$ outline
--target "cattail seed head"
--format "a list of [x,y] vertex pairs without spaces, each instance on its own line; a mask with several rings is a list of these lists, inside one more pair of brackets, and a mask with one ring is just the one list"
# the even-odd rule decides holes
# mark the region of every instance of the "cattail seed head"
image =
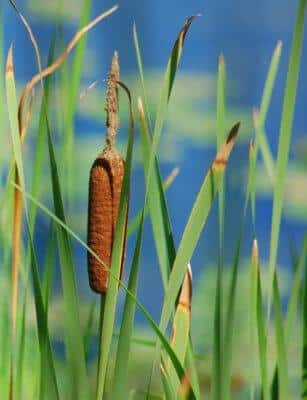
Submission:
[[[94,162],[91,169],[89,183],[88,231],[88,245],[98,256],[104,265],[91,254],[88,251],[88,266],[89,282],[90,286],[95,292],[102,293],[106,292],[108,287],[108,270],[111,266],[112,250],[116,226],[125,167],[124,161],[119,153],[114,146],[114,138],[117,132],[119,124],[118,109],[118,92],[117,83],[119,80],[119,71],[118,56],[115,52],[112,62],[109,76],[107,96],[105,109],[107,113],[106,126],[107,126],[106,145],[104,149]],[[124,254],[122,260],[121,273],[123,269]]]

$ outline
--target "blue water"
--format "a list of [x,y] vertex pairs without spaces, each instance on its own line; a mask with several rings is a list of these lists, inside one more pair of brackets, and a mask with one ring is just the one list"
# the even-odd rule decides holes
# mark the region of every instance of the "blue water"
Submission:
[[[105,78],[114,49],[119,50],[122,74],[137,73],[137,67],[132,37],[132,23],[136,22],[145,69],[164,68],[171,48],[178,31],[187,17],[197,13],[204,14],[193,23],[187,38],[180,70],[190,72],[216,73],[219,54],[223,52],[226,59],[228,81],[240,83],[239,96],[234,92],[229,93],[227,106],[242,106],[250,108],[259,104],[271,55],[278,40],[283,40],[283,50],[276,88],[273,95],[267,129],[272,150],[276,154],[281,107],[297,1],[289,0],[260,0],[256,2],[249,0],[219,1],[164,1],[158,0],[147,2],[133,0],[127,1],[119,0],[120,9],[115,15],[98,26],[88,36],[88,45],[95,53],[96,79]],[[204,175],[215,153],[214,149],[199,147],[187,140],[183,143],[185,155],[178,161],[181,171],[174,185],[169,190],[167,196],[175,240],[178,244],[191,209]],[[162,298],[162,289],[150,225],[147,220],[143,253],[139,297],[149,311],[157,319]],[[10,42],[14,41],[16,70],[20,79],[28,79],[36,70],[34,52],[23,27],[10,7],[4,5],[6,51]],[[225,260],[229,263],[233,258],[244,202],[244,192],[227,181],[226,239]],[[218,253],[217,204],[215,204],[192,260],[193,271],[196,278],[205,265],[216,262]],[[304,43],[302,63],[293,131],[293,140],[306,138],[306,124],[307,77],[305,73],[307,61],[306,43]],[[257,201],[257,218],[256,225],[261,257],[266,260],[269,253],[270,227],[272,200],[260,197]],[[278,261],[283,265],[289,265],[288,237],[292,235],[299,249],[306,226],[304,221],[282,219]],[[18,1],[33,28],[45,58],[53,34],[57,27],[55,22],[47,22],[27,14],[26,1]],[[244,171],[247,167],[247,153],[248,143],[235,147],[227,174],[243,181]],[[131,215],[135,214],[141,204],[144,191],[142,169],[136,168],[133,174],[132,184]],[[74,246],[80,278],[80,290],[84,296],[90,295],[84,277],[86,254],[79,246]],[[243,249],[243,256],[249,256],[252,236],[249,214]],[[110,1],[93,1],[92,16],[114,4]],[[76,131],[82,131],[93,123],[77,118]],[[170,172],[174,164],[164,162],[161,167],[163,177]],[[67,39],[71,37],[76,28],[76,24],[70,24],[64,31]],[[132,242],[128,248],[128,260],[132,258]],[[38,242],[39,252],[44,253],[43,243]]]

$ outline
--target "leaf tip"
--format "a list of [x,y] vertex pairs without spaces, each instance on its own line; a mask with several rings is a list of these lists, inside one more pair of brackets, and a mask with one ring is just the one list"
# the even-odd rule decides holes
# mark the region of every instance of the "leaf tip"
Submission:
[[232,128],[226,140],[226,144],[228,145],[229,144],[234,143],[235,140],[237,136],[241,123],[242,122],[237,122]]
[[6,75],[12,75],[13,73],[13,64],[14,66],[13,59],[13,44],[11,44],[8,52],[6,66]]
[[257,108],[253,108],[252,115],[253,123],[255,128],[257,127],[259,120],[259,110]]
[[192,292],[192,272],[191,267],[189,262],[187,269],[182,286],[180,295],[179,300],[179,305],[184,306],[182,307],[186,308],[189,312],[191,308]]
[[259,257],[258,250],[258,242],[256,238],[253,241],[252,252],[252,256],[257,262]]
[[222,68],[225,66],[225,58],[223,53],[221,53],[219,57],[219,67]]
[[217,169],[221,168],[225,168],[226,165],[231,152],[237,136],[240,126],[240,122],[238,122],[232,127],[224,144],[218,153],[213,163],[213,168],[217,168]]
[[176,166],[178,167],[175,167],[172,171],[170,177],[171,175],[172,180],[174,180],[178,175],[180,171],[180,167]]
[[276,46],[275,52],[277,53],[275,54],[279,56],[282,50],[283,44],[284,43],[280,40],[279,40]]
[[251,139],[249,145],[249,155],[252,156],[254,155],[255,148],[254,145],[254,139]]
[[139,115],[143,118],[145,117],[144,112],[144,110],[142,100],[140,96],[139,96],[137,100]]

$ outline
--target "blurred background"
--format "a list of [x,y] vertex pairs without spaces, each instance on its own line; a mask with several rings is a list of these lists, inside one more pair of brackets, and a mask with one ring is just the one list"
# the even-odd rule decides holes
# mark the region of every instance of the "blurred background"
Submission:
[[[227,170],[226,187],[225,268],[232,263],[243,210],[247,176],[249,142],[255,136],[252,120],[252,107],[259,107],[266,76],[274,49],[280,39],[283,44],[280,67],[267,120],[266,128],[273,155],[276,157],[283,95],[297,2],[292,0],[282,0],[186,1],[178,0],[162,1],[118,0],[119,10],[95,27],[87,36],[86,52],[79,98],[74,123],[75,140],[72,155],[74,171],[72,200],[67,203],[68,223],[82,238],[86,239],[88,176],[91,164],[104,145],[105,117],[104,109],[105,81],[114,49],[119,52],[122,79],[130,88],[135,99],[141,94],[133,37],[133,24],[136,24],[145,72],[145,80],[151,117],[153,121],[168,57],[176,37],[186,18],[201,12],[188,33],[158,152],[164,179],[177,166],[181,171],[167,192],[168,205],[175,239],[178,244],[202,181],[216,151],[216,94],[218,59],[222,52],[225,58],[227,75],[227,131],[236,121],[242,121],[239,138]],[[307,75],[300,74],[297,101],[281,231],[278,262],[283,278],[283,296],[287,296],[287,281],[291,272],[290,250],[291,243],[299,251],[307,221],[307,122],[306,115],[307,93]],[[206,353],[210,347],[211,337],[204,328],[208,320],[213,321],[215,277],[218,255],[218,219],[216,203],[210,215],[192,261],[194,292],[194,336],[200,352]],[[46,65],[49,50],[54,34],[57,39],[56,55],[78,29],[83,0],[19,0],[17,4],[31,26],[38,42],[44,65]],[[12,42],[14,46],[15,70],[19,93],[25,84],[37,71],[35,53],[24,27],[9,3],[3,0],[4,32],[4,59]],[[164,296],[149,218],[146,223],[138,298],[157,321]],[[265,270],[269,252],[272,204],[272,189],[268,177],[259,156],[257,174],[256,226],[262,266]],[[144,180],[139,149],[136,145],[130,204],[130,217],[134,216],[142,205],[144,193]],[[251,250],[252,232],[249,213],[247,219],[242,257],[239,293],[244,300],[248,289],[248,262]],[[51,128],[56,142],[60,143],[65,112],[60,89],[54,91],[52,98],[54,109]],[[81,296],[86,300],[92,297],[87,283],[86,252],[74,243],[75,257]],[[49,221],[40,213],[35,231],[39,255],[44,258]],[[25,146],[25,155],[28,180],[31,175],[31,162],[36,140],[37,123],[34,116]],[[117,139],[119,148],[124,151],[127,139],[128,108],[125,96],[121,95],[121,127]],[[244,321],[245,303],[238,301],[238,342],[243,347],[246,335]],[[110,1],[93,0],[91,13],[93,17],[115,4]],[[2,162],[8,161],[10,156],[8,139],[2,138],[0,155]],[[41,189],[42,201],[52,207],[49,186]],[[131,237],[128,244],[126,269],[129,269],[135,238]],[[305,42],[301,71],[307,70],[307,55]],[[137,321],[144,331],[147,325],[137,312]],[[59,273],[54,288],[55,298],[60,289]],[[60,87],[61,76],[59,71],[54,81],[56,88]],[[240,371],[246,361],[241,350]],[[94,81],[98,81],[94,88],[86,90]],[[60,160],[61,146],[57,146]],[[37,89],[37,107],[40,97]],[[68,71],[72,57],[68,58]],[[2,183],[6,178],[3,171]]]

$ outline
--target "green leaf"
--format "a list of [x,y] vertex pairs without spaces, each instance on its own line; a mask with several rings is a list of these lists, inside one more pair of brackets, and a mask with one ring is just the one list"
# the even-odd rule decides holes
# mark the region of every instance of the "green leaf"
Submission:
[[[64,166],[66,169],[66,174],[65,179],[67,184],[67,188],[66,192],[68,199],[72,199],[74,195],[74,159],[74,117],[76,112],[78,97],[78,93],[80,85],[86,44],[86,37],[83,37],[77,44],[72,64],[69,70],[69,80],[68,84],[69,88],[69,95],[67,99],[67,108],[65,111],[65,121],[64,130],[65,132],[63,146],[65,158],[65,162]],[[79,26],[79,30],[81,29],[89,23],[92,0],[84,0]]]
[[[225,198],[224,189],[224,182],[222,180],[218,196],[219,215],[219,255],[217,275],[216,290],[214,317],[214,330],[213,349],[214,355],[213,364],[212,399],[220,399],[223,386],[223,370],[222,335],[223,328],[222,313],[222,302],[223,292],[222,294],[223,278],[222,274],[223,266],[224,238],[224,222],[225,206],[224,202]],[[217,150],[219,150],[223,144],[225,133],[225,116],[226,112],[225,99],[225,84],[226,78],[225,63],[223,55],[220,55],[218,68],[217,91],[217,103],[216,107],[217,129]]]
[[[126,296],[123,314],[118,343],[116,355],[115,368],[113,378],[112,392],[111,399],[120,399],[125,397],[128,373],[130,353],[133,329],[135,310],[135,303],[131,297],[126,294]],[[137,238],[129,279],[128,288],[131,293],[136,296],[137,292],[139,268],[140,256],[142,243],[144,219],[144,212],[143,212],[140,223]]]
[[275,328],[277,351],[277,356],[278,378],[278,400],[288,400],[290,397],[288,371],[287,353],[286,349],[285,334],[283,324],[283,319],[281,305],[279,290],[276,272],[275,272],[273,284],[274,285],[273,289],[274,314]]
[[297,87],[301,57],[301,53],[303,38],[305,11],[307,0],[299,0],[296,20],[292,43],[285,91],[280,129],[277,160],[273,200],[273,207],[271,231],[269,269],[268,316],[268,320],[271,308],[274,273],[276,266],[279,237],[280,226],[283,204],[286,174],[292,130],[292,126],[295,104]]
[[31,261],[35,303],[37,324],[38,328],[38,334],[40,350],[40,363],[41,367],[40,388],[40,399],[60,399],[59,394],[54,364],[48,327],[47,313],[44,305],[43,294],[41,287],[38,270],[38,266],[35,253],[32,236],[31,237],[29,222],[28,225],[28,234],[31,252]]
[[256,269],[257,283],[257,308],[256,312],[257,316],[257,321],[258,341],[259,351],[260,369],[262,388],[262,394],[263,400],[271,400],[270,394],[270,390],[268,378],[268,365],[267,342],[266,329],[263,308],[262,293],[259,265],[258,244],[255,240],[253,250],[254,254],[253,255],[254,260],[253,262]]
[[258,263],[258,246],[257,241],[258,240],[254,239],[253,243],[250,273],[250,277],[249,294],[250,292],[249,301],[249,342],[252,360],[251,374],[250,391],[250,399],[255,399],[256,379],[256,367],[255,369],[257,353],[256,351],[257,347],[256,345],[257,325],[257,285]]
[[[171,340],[171,346],[177,356],[179,361],[183,364],[186,358],[190,340],[190,327],[191,309],[192,287],[192,271],[189,265],[183,282],[173,322],[173,326]],[[177,394],[179,390],[179,381],[175,370],[168,361],[166,366],[171,386],[172,386]],[[190,376],[190,371],[185,372]]]
[[307,261],[305,257],[305,263],[304,267],[305,271],[304,282],[304,293],[303,297],[302,318],[303,343],[302,354],[302,358],[301,385],[302,389],[301,398],[305,400],[306,398],[307,400],[307,272],[306,274],[307,268]]
[[171,400],[175,400],[177,399],[176,392],[173,386],[172,385],[170,376],[168,372],[162,358],[160,367],[162,382],[165,395],[165,398]]
[[282,43],[283,42],[279,41],[276,46],[274,50],[269,68],[263,92],[262,97],[259,113],[259,122],[260,126],[264,126],[267,116],[268,111],[271,101],[272,93],[274,88],[279,65],[282,48]]
[[87,320],[86,327],[83,340],[84,344],[85,354],[87,356],[89,352],[91,343],[93,338],[93,330],[94,322],[95,318],[94,318],[97,305],[97,297],[95,296],[90,306],[88,315]]
[[49,303],[51,292],[52,279],[54,270],[55,262],[55,246],[56,236],[54,226],[51,222],[49,229],[48,239],[44,267],[44,272],[42,284],[42,292],[44,300],[44,305],[46,313],[48,317]]
[[255,157],[257,160],[258,146],[260,146],[265,167],[272,184],[274,184],[275,174],[275,164],[268,141],[267,136],[265,130],[265,124],[273,90],[275,83],[279,65],[282,47],[282,42],[279,41],[274,51],[271,61],[266,80],[259,112],[255,110],[253,116],[256,135],[257,140],[255,150]]

